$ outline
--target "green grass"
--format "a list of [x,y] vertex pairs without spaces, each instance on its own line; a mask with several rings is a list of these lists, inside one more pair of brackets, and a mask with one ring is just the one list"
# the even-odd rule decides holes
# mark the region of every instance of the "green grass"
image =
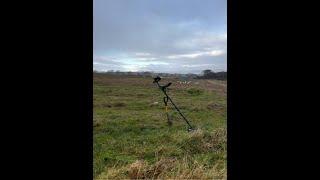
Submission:
[[[142,171],[147,178],[148,172],[158,164],[163,159],[175,159],[174,165],[168,170],[163,171],[156,177],[187,177],[190,169],[193,175],[200,171],[204,178],[210,178],[213,170],[226,169],[226,134],[224,133],[226,128],[226,96],[218,93],[211,89],[201,89],[196,86],[187,88],[175,88],[173,83],[172,88],[168,93],[176,104],[195,127],[200,130],[192,133],[188,133],[186,124],[172,106],[169,109],[173,119],[173,126],[167,125],[163,102],[163,95],[160,90],[153,86],[151,78],[134,78],[135,83],[126,83],[123,77],[111,77],[102,75],[98,78],[94,75],[94,100],[93,104],[94,108],[93,122],[94,154],[93,166],[94,170],[94,176],[96,179],[111,178],[132,178],[132,165],[140,160],[144,162],[143,167],[149,170]],[[226,171],[225,171],[217,177],[225,177]],[[159,103],[155,105],[150,105],[155,102]],[[214,102],[215,106],[209,106]],[[144,85],[150,82],[150,85]],[[136,172],[134,176],[138,176]]]

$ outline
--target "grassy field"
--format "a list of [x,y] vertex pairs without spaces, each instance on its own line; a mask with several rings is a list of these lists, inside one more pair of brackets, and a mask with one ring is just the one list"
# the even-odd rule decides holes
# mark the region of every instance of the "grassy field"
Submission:
[[153,78],[117,76],[94,74],[93,115],[94,160],[93,165],[94,176],[95,180],[106,179],[219,179],[226,179],[227,139],[226,126],[227,113],[226,100],[226,82],[211,80],[194,80],[189,84],[179,84],[177,79],[162,79],[160,83],[172,82],[168,93],[190,122],[197,130],[187,133],[187,125],[171,105],[169,111],[173,120],[172,126],[167,125],[162,93],[152,82]]

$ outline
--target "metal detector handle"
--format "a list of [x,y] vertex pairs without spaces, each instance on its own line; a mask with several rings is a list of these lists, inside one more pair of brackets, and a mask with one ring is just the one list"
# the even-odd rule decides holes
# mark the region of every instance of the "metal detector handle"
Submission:
[[156,83],[160,81],[162,79],[158,76],[155,78],[154,79],[153,83]]

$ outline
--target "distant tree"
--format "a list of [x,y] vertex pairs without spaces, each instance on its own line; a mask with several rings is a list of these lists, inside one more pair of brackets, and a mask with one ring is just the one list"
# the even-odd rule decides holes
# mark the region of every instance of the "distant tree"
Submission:
[[203,70],[203,76],[207,76],[211,74],[212,72],[212,70],[208,69],[207,70]]
[[206,69],[208,70],[204,70],[203,73],[203,78],[208,79],[215,78],[216,76],[216,75],[212,70]]
[[212,79],[223,80],[227,80],[227,72],[213,72],[212,70],[206,69],[208,70],[204,70],[203,69],[202,74],[201,76],[197,76],[194,78],[201,79]]

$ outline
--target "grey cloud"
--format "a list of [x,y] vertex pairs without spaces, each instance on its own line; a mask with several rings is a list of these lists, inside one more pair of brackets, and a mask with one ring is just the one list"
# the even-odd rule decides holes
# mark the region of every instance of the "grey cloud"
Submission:
[[[159,1],[141,0],[94,0],[94,32],[93,36],[94,44],[94,54],[98,56],[112,56],[115,61],[102,62],[105,64],[121,66],[125,64],[116,64],[123,61],[118,53],[109,54],[115,51],[121,53],[125,53],[128,58],[136,59],[137,63],[142,62],[151,62],[142,68],[154,68],[158,67],[161,69],[168,65],[152,65],[152,61],[162,61],[178,67],[176,68],[165,68],[175,71],[183,70],[182,64],[187,63],[193,64],[210,62],[220,64],[226,63],[226,55],[214,57],[210,56],[203,56],[195,58],[187,62],[185,57],[174,59],[169,59],[168,56],[175,56],[183,54],[190,54],[215,50],[221,50],[226,52],[227,43],[225,35],[226,33],[226,0],[163,0]],[[94,59],[95,63],[99,59]]]

